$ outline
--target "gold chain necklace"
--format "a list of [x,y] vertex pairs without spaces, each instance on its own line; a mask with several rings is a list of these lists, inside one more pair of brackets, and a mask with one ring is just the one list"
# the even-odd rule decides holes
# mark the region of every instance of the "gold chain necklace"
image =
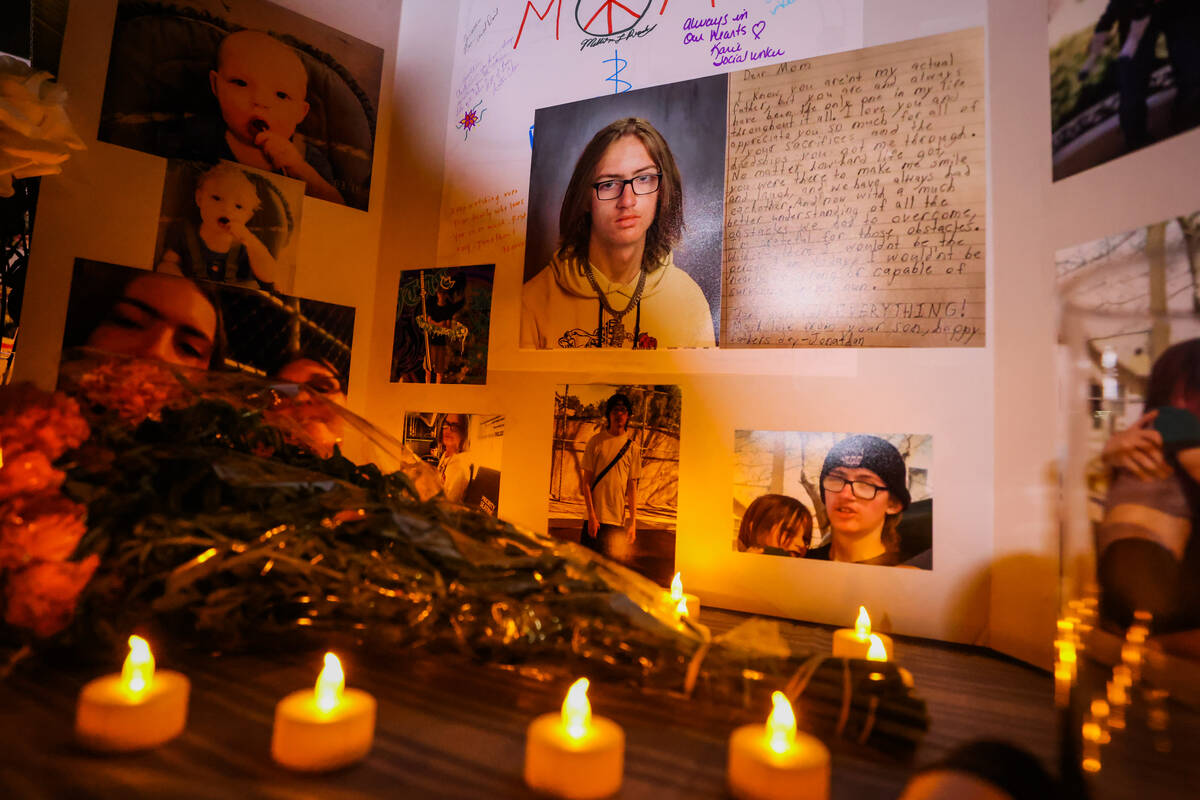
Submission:
[[590,262],[586,262],[584,266],[586,276],[590,284],[597,294],[599,301],[604,309],[619,323],[625,315],[639,303],[644,289],[647,274],[644,269],[639,269],[639,278],[633,294],[625,309],[618,311],[610,304],[605,294],[600,288],[596,279]]

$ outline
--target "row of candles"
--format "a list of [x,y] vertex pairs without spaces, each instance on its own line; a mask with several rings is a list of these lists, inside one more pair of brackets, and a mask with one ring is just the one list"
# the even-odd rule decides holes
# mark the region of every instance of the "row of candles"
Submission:
[[[103,752],[125,752],[153,748],[177,736],[185,728],[190,686],[188,679],[178,672],[156,669],[153,655],[146,640],[133,635],[121,673],[101,677],[86,684],[79,695],[76,716],[76,736],[84,746]],[[585,677],[570,686],[560,712],[543,714],[532,721],[527,730],[524,778],[529,787],[548,795],[575,800],[609,797],[619,789],[623,778],[624,732],[614,720],[592,715]],[[284,767],[306,772],[326,771],[349,765],[365,757],[373,743],[377,703],[368,692],[346,687],[341,663],[333,653],[327,653],[314,689],[294,691],[276,705],[271,743],[272,758]],[[734,797],[768,799],[824,800],[829,795],[830,753],[820,740],[797,730],[793,708],[782,692],[774,692],[767,723],[742,726],[729,739],[728,780]],[[861,607],[854,628],[834,632],[833,656],[883,661],[891,659],[894,647],[889,637],[871,632],[869,614]],[[672,599],[680,615],[689,614],[698,604],[684,600],[677,581]]]
[[[1102,769],[1101,747],[1112,742],[1112,732],[1125,730],[1127,711],[1133,700],[1133,690],[1140,680],[1151,617],[1147,612],[1137,610],[1120,649],[1121,663],[1114,665],[1103,694],[1089,698],[1083,714],[1080,733],[1082,743],[1080,767],[1086,772],[1095,773]],[[1055,696],[1058,707],[1066,707],[1070,702],[1072,687],[1076,685],[1078,674],[1078,659],[1085,646],[1088,634],[1093,630],[1096,617],[1096,598],[1069,601],[1067,614],[1058,620],[1055,644]],[[1167,729],[1166,691],[1145,687],[1142,693],[1147,702],[1146,724],[1153,731],[1160,733]]]

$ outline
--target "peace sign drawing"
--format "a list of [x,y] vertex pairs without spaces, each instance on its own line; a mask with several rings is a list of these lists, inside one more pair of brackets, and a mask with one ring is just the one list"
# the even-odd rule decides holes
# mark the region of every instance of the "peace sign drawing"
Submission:
[[624,32],[633,28],[646,14],[653,0],[646,0],[641,11],[634,11],[639,0],[625,0],[634,6],[633,8],[618,0],[578,0],[575,12],[575,19],[580,29],[592,36],[605,37]]

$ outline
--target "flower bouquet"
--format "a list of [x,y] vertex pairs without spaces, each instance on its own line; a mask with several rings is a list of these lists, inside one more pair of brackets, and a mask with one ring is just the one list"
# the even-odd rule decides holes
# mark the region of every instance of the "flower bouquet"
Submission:
[[65,357],[57,395],[20,387],[0,389],[0,562],[10,643],[27,655],[48,637],[57,645],[114,656],[131,630],[150,628],[169,641],[225,651],[254,647],[355,646],[393,655],[399,648],[451,652],[549,677],[581,674],[639,685],[643,690],[703,696],[715,702],[766,707],[770,691],[782,688],[818,726],[891,752],[908,752],[928,726],[925,706],[891,664],[791,653],[773,624],[756,619],[716,640],[705,627],[677,613],[666,592],[654,583],[575,544],[560,542],[443,500],[433,472],[392,438],[302,387],[90,353]]

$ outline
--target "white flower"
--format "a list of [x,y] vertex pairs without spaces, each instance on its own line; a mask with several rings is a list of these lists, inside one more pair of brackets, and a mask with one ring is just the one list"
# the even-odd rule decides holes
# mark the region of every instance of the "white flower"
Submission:
[[75,132],[65,111],[66,91],[54,83],[49,73],[32,69],[22,61],[8,56],[0,56],[0,198],[13,195],[12,179],[59,173],[71,150],[84,149],[84,144]]

